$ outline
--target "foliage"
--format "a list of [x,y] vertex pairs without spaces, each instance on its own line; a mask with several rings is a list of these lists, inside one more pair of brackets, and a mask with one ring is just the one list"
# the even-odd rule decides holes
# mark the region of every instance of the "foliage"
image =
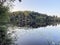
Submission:
[[0,45],[10,45],[12,42],[7,33],[8,28],[7,30],[7,24],[9,21],[9,15],[8,17],[9,11],[8,13],[9,9],[9,8],[5,6],[1,5],[0,6]]
[[37,12],[31,11],[19,11],[11,13],[10,18],[11,23],[17,26],[24,27],[24,26],[31,27],[36,27],[45,26],[52,23],[53,21],[53,23],[58,22],[60,22],[60,18],[56,16],[49,16],[46,14],[42,14]]
[[[7,31],[8,31],[8,27],[7,26],[8,23],[9,23],[9,8],[10,8],[9,6],[12,5],[12,2],[14,2],[15,0],[0,0],[0,45],[11,45],[12,42],[12,40],[10,39],[9,35],[7,34],[8,32]],[[21,0],[18,0],[18,1],[21,1]],[[6,4],[5,6],[4,4]],[[7,6],[8,5],[8,6]]]
[[11,37],[9,37],[9,35],[7,33],[7,27],[5,26],[0,26],[0,45],[11,45],[13,43]]
[[8,13],[8,7],[2,6],[0,6],[0,25],[2,25],[8,23],[9,16],[8,18],[9,11]]

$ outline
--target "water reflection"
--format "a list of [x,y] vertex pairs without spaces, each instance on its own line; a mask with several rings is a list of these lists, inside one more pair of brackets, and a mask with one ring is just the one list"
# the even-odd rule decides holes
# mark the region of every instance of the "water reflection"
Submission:
[[[22,27],[22,28],[18,28],[18,27],[17,28],[15,27],[15,29],[14,29],[16,32],[15,33],[17,40],[16,42],[18,45],[60,45],[60,35],[59,35],[60,34],[60,25],[59,24],[56,24],[56,25],[49,25],[45,27],[40,27],[40,28],[29,28],[28,29],[26,27],[25,28]],[[25,28],[26,28],[26,29]]]
[[26,27],[27,27],[31,28],[29,27],[33,28],[37,28],[41,27],[52,26],[50,25],[54,26],[58,26],[56,25],[60,24],[59,22],[42,22],[44,23],[37,24],[33,24],[29,26],[26,25]]

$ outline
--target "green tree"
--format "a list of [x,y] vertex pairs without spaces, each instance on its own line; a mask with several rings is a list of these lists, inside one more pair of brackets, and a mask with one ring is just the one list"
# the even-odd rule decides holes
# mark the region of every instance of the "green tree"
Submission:
[[0,45],[10,45],[11,43],[11,41],[9,40],[12,40],[8,38],[7,29],[7,24],[9,20],[8,13],[9,13],[8,10],[9,8],[2,5],[0,5]]
[[[12,43],[12,41],[9,36],[7,32],[8,30],[7,24],[9,21],[9,7],[5,6],[4,3],[7,3],[8,6],[8,2],[10,6],[11,2],[14,2],[16,0],[0,0],[0,45],[11,45]],[[20,1],[22,0],[18,0]]]

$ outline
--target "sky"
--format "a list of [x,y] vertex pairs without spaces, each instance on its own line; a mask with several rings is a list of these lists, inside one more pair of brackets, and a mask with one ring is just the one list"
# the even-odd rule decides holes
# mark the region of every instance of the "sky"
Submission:
[[51,16],[55,15],[60,16],[60,0],[22,0],[22,2],[19,2],[16,0],[14,4],[15,5],[13,9],[12,7],[12,11],[26,11],[24,10],[29,11],[33,11],[45,14],[51,15]]

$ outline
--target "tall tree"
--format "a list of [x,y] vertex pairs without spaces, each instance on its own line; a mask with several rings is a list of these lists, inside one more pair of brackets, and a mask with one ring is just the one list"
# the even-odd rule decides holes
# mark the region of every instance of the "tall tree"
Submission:
[[[0,45],[11,45],[12,42],[8,34],[7,33],[7,24],[9,20],[9,15],[8,17],[9,11],[9,7],[5,6],[4,7],[4,3],[7,3],[8,6],[8,2],[10,5],[12,1],[13,2],[16,0],[0,0]],[[22,0],[18,0],[20,1]]]

